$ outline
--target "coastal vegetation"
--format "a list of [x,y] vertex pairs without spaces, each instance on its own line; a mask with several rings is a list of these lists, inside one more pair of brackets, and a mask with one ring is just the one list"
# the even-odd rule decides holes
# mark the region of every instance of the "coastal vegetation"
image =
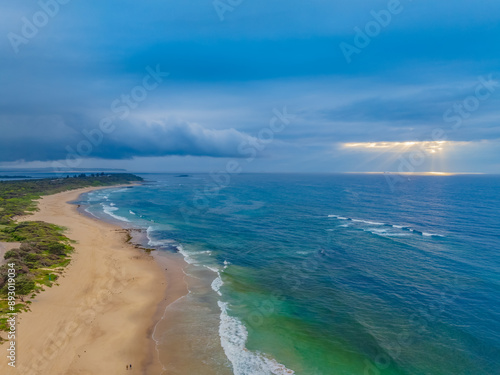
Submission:
[[[0,275],[0,331],[7,329],[7,312],[18,312],[29,309],[30,302],[26,296],[33,297],[46,287],[51,287],[57,280],[64,268],[70,261],[70,255],[73,249],[72,241],[63,234],[64,229],[55,225],[39,221],[16,221],[16,216],[27,215],[37,210],[36,200],[42,196],[85,187],[91,187],[108,186],[143,181],[140,177],[130,174],[102,174],[67,176],[63,178],[14,181],[0,181],[0,242],[11,242],[20,243],[19,247],[10,250],[5,253],[4,259],[0,259]],[[15,284],[15,291],[17,298],[14,310],[9,310],[7,295],[8,291],[8,264],[13,264],[16,271]]]

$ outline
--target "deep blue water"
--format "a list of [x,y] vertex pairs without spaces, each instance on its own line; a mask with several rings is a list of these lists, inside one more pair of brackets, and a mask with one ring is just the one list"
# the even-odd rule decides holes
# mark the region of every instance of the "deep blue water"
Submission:
[[232,175],[224,189],[216,189],[211,176],[142,175],[147,181],[146,185],[125,189],[109,189],[88,194],[89,211],[100,217],[111,216],[147,230],[151,244],[164,251],[182,251],[189,262],[208,266],[218,272],[212,288],[219,293],[221,344],[232,365],[235,374],[364,374],[500,374],[500,176],[413,176],[391,188],[383,175],[284,175]]

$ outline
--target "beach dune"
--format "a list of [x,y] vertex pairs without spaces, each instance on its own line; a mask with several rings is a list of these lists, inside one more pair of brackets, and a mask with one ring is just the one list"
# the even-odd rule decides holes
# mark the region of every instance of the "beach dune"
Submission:
[[125,242],[125,233],[118,227],[94,219],[78,212],[75,206],[65,202],[76,200],[80,194],[92,189],[81,189],[43,197],[39,204],[40,211],[19,220],[39,220],[63,226],[68,229],[65,233],[70,239],[76,241],[71,263],[58,280],[56,285],[37,295],[32,301],[30,312],[20,314],[18,318],[16,345],[16,368],[11,368],[2,360],[0,374],[55,374],[118,374],[126,371],[126,364],[132,364],[136,373],[160,374],[161,369],[151,337],[160,304],[165,301],[166,279],[164,271],[152,257]]

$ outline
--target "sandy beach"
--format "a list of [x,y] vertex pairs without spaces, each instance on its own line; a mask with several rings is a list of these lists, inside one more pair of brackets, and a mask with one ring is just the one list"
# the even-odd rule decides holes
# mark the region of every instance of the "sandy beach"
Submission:
[[125,242],[126,234],[121,228],[89,217],[78,212],[75,206],[66,203],[77,199],[79,195],[92,189],[86,188],[43,197],[39,203],[39,212],[18,220],[39,220],[67,227],[65,234],[76,242],[71,262],[56,285],[39,294],[32,300],[31,311],[19,315],[17,330],[17,361],[15,369],[8,367],[5,360],[1,361],[0,373],[29,375],[54,374],[114,374],[127,373],[126,364],[132,364],[132,371],[139,374],[160,374],[162,370],[151,334],[166,304],[177,299],[186,293],[181,263],[164,259],[159,263],[151,256]]

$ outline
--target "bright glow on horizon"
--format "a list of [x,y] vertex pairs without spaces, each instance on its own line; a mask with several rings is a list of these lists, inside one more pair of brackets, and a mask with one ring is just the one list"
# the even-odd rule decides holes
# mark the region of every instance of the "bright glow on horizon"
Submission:
[[468,144],[468,142],[444,141],[400,141],[398,142],[364,142],[342,143],[341,148],[345,151],[349,151],[359,153],[361,157],[368,159],[373,163],[376,159],[379,165],[376,168],[380,170],[390,170],[395,169],[412,173],[423,173],[429,175],[447,175],[449,168],[447,160],[448,156],[460,147]]
[[341,147],[345,148],[356,149],[367,151],[400,152],[411,151],[417,149],[428,152],[432,154],[436,154],[442,152],[445,148],[449,148],[461,144],[465,144],[466,142],[436,141],[408,141],[404,142],[369,142],[347,143],[343,143]]
[[429,171],[427,172],[346,172],[346,174],[362,174],[385,175],[398,175],[419,176],[446,176],[469,175],[482,175],[485,173],[465,172],[439,172]]

